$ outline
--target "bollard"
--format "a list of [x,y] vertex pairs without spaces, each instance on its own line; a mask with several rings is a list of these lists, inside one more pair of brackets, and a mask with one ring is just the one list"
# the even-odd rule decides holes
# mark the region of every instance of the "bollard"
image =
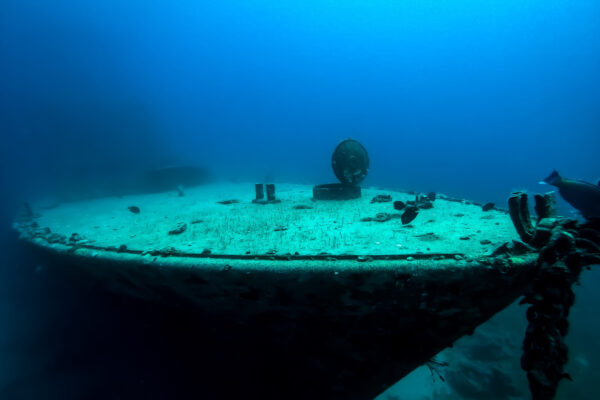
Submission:
[[264,188],[263,184],[255,184],[255,188],[256,196],[255,200],[258,201],[260,201],[264,199]]
[[272,202],[275,201],[275,185],[273,184],[266,184],[267,200],[268,202]]

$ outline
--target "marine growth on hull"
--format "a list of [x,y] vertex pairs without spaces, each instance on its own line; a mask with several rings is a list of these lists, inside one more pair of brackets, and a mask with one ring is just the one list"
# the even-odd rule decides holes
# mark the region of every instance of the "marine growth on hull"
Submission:
[[[60,265],[83,271],[101,279],[112,289],[149,300],[191,306],[212,325],[220,358],[235,366],[247,348],[262,348],[260,369],[284,376],[286,398],[371,398],[446,347],[527,292],[524,302],[531,303],[523,360],[535,399],[551,399],[565,374],[566,348],[563,343],[572,299],[571,285],[576,282],[582,267],[600,262],[600,235],[597,220],[586,223],[556,217],[553,194],[535,196],[536,221],[530,215],[527,194],[518,192],[510,196],[507,212],[491,203],[479,204],[433,192],[424,194],[360,186],[369,170],[369,156],[361,144],[348,138],[339,144],[332,155],[332,168],[339,181],[312,186],[266,182],[216,183],[187,188],[173,182],[172,191],[101,198],[46,207],[40,204],[29,205],[14,226],[26,242]],[[280,358],[283,349],[294,362],[282,364]],[[231,369],[231,374],[249,374],[248,369]],[[310,388],[300,381],[311,375]],[[334,328],[337,334],[323,334]],[[597,191],[585,186],[593,196]]]

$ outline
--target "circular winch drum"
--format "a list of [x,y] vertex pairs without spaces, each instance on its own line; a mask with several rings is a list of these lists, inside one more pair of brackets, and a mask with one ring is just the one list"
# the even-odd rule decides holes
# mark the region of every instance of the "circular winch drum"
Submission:
[[347,139],[338,144],[333,153],[332,158],[332,167],[335,175],[341,183],[326,184],[318,185],[313,188],[313,198],[316,200],[342,200],[360,198],[361,194],[361,189],[358,185],[364,180],[368,172],[369,164],[369,159],[368,154],[364,147],[358,142],[352,139]]
[[361,197],[361,190],[360,186],[340,183],[335,183],[331,184],[326,184],[318,185],[313,187],[313,198],[319,200],[343,200],[359,198]]
[[368,172],[369,164],[369,158],[366,150],[360,143],[352,139],[346,139],[339,144],[334,151],[332,157],[332,167],[335,175],[341,183],[356,185],[360,184],[365,178]]

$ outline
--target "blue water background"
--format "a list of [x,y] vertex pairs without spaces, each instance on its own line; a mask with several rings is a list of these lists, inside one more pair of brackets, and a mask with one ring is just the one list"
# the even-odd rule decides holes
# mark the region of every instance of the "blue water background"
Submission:
[[[42,268],[22,254],[9,227],[23,201],[51,195],[70,197],[91,193],[120,177],[164,165],[191,164],[206,167],[219,178],[255,181],[268,178],[311,184],[336,181],[330,169],[330,153],[339,141],[350,136],[364,143],[371,157],[371,171],[364,185],[439,192],[503,206],[512,190],[546,191],[536,183],[556,168],[565,176],[595,181],[600,175],[600,4],[596,1],[428,1],[335,1],[331,0],[275,1],[56,1],[4,0],[0,6],[0,117],[1,241],[4,260],[0,273],[0,393],[28,395],[27,387],[44,387],[54,395],[67,386],[75,399],[88,387],[101,386],[103,373],[127,386],[128,365],[122,364],[113,375],[91,368],[114,364],[118,351],[108,352],[120,340],[111,327],[123,326],[130,344],[141,327],[113,315],[112,300],[90,295],[88,289],[75,288]],[[597,333],[598,320],[589,312],[580,343]],[[90,364],[90,345],[104,346],[107,360]],[[600,355],[590,341],[590,371],[600,362]],[[599,281],[590,278],[581,290],[592,290]],[[142,349],[126,361],[137,367]],[[103,325],[107,334],[85,339]],[[587,305],[600,299],[587,293]],[[562,214],[573,211],[561,202]]]

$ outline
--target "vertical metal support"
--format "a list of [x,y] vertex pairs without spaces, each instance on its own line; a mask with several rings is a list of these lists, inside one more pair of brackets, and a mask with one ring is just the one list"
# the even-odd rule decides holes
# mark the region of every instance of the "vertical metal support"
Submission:
[[264,199],[264,188],[263,184],[255,184],[255,188],[256,196],[255,200],[258,201],[260,201]]
[[273,184],[266,184],[267,201],[275,201],[275,185]]

